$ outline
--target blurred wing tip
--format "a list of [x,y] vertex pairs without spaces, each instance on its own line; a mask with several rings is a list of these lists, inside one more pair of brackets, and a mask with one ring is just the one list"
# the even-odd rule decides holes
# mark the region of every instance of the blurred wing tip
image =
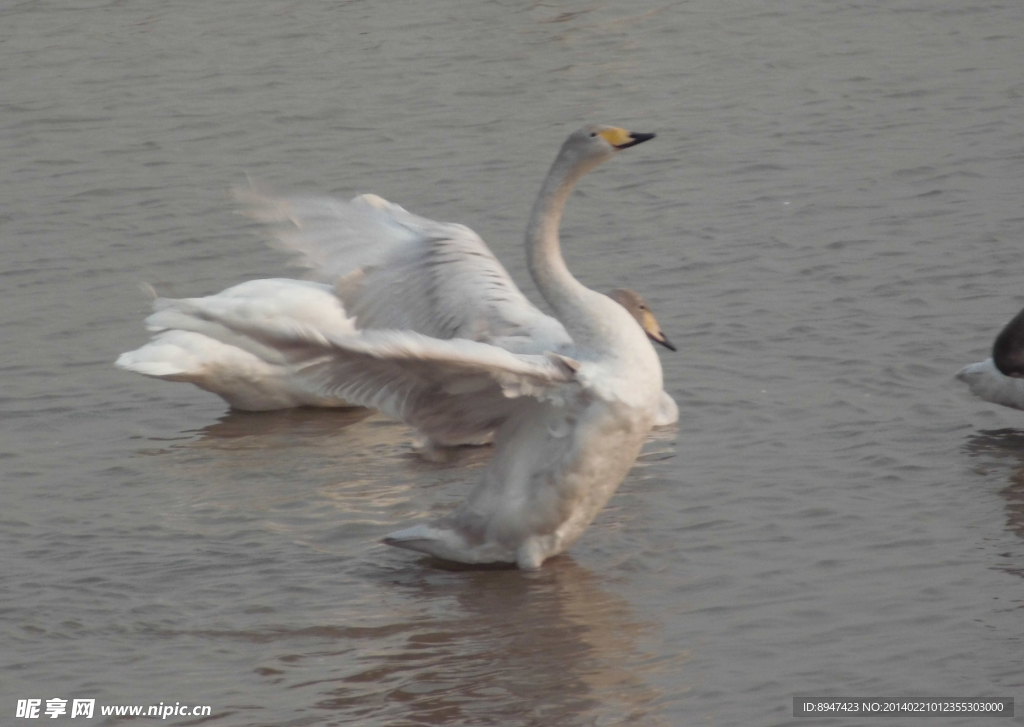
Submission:
[[229,193],[233,201],[243,207],[237,213],[262,223],[278,223],[289,222],[299,227],[291,202],[287,199],[276,196],[271,190],[258,187],[251,180],[248,187],[231,187]]

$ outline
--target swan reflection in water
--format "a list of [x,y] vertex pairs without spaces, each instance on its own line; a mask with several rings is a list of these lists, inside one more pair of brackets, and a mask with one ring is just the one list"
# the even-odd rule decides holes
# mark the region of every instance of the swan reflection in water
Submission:
[[229,411],[215,422],[195,431],[199,436],[199,441],[210,447],[216,447],[218,443],[224,443],[249,437],[270,436],[288,437],[329,436],[340,433],[374,415],[372,410],[356,408],[325,410],[313,408],[296,408],[261,412]]
[[[1006,501],[1007,529],[1024,539],[1024,431],[1015,429],[985,430],[969,437],[964,450],[971,456],[987,456],[999,458],[1013,458],[1018,461],[1010,472],[1009,485],[998,492]],[[1024,577],[1024,569],[1018,568],[1013,571]]]
[[320,651],[305,658],[332,672],[331,687],[318,698],[317,707],[386,723],[395,720],[416,724],[663,724],[651,714],[662,693],[644,674],[654,670],[676,672],[685,655],[655,664],[638,648],[638,639],[655,636],[654,627],[636,621],[627,602],[603,589],[599,578],[567,556],[559,556],[542,573],[528,577],[511,570],[443,570],[428,567],[420,572],[405,568],[398,584],[385,585],[404,606],[395,610],[413,614],[397,634],[377,630],[331,654]]

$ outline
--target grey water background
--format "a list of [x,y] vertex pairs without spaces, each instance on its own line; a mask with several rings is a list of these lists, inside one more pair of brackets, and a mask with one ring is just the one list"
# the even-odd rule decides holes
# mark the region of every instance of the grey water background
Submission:
[[[584,0],[379,2],[38,0],[0,7],[0,482],[0,723],[13,724],[17,698],[95,698],[98,704],[211,704],[210,725],[791,725],[793,695],[951,698],[1024,697],[1024,414],[973,400],[952,377],[961,365],[984,358],[997,329],[1024,304],[1023,16],[1017,3],[982,0],[593,2]],[[251,177],[279,191],[375,192],[427,217],[463,222],[481,234],[534,301],[520,246],[524,221],[539,183],[565,134],[591,120],[659,134],[656,140],[623,154],[584,180],[566,212],[563,240],[570,268],[591,288],[633,287],[647,296],[680,353],[663,352],[666,387],[681,405],[679,428],[652,440],[617,495],[578,544],[538,572],[452,570],[377,543],[389,530],[453,508],[487,459],[486,449],[440,465],[419,460],[404,426],[358,412],[231,413],[215,395],[114,370],[114,357],[145,342],[146,282],[168,296],[206,295],[247,279],[295,274],[235,211],[224,190]],[[848,716],[815,724],[877,724]]]

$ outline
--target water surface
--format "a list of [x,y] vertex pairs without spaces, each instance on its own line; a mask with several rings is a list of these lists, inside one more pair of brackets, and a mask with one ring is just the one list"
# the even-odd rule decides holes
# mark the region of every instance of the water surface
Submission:
[[[961,365],[983,358],[997,330],[1022,306],[1022,15],[1015,3],[907,0],[895,3],[799,2],[470,3],[122,2],[55,0],[9,5],[0,11],[4,80],[0,142],[0,329],[5,343],[0,418],[2,594],[0,713],[12,720],[18,698],[95,698],[98,704],[211,704],[210,725],[806,725],[792,716],[793,695],[974,698],[1022,695],[1024,414],[972,400],[951,377]],[[680,353],[663,352],[666,385],[683,410],[678,430],[654,441],[582,541],[538,572],[450,569],[377,543],[387,531],[449,511],[478,475],[486,450],[434,465],[413,454],[408,430],[375,414],[304,411],[238,415],[209,393],[114,371],[112,359],[146,340],[144,282],[171,296],[206,295],[247,279],[288,274],[281,255],[265,247],[223,192],[249,175],[280,191],[375,192],[421,214],[477,229],[533,299],[521,249],[522,227],[538,184],[566,133],[591,120],[659,134],[585,179],[566,212],[564,239],[569,266],[592,288],[633,287],[647,296]]]

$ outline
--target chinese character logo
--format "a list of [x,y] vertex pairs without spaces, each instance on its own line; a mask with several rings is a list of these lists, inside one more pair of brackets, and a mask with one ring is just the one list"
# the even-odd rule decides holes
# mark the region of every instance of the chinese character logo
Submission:
[[66,714],[66,710],[67,700],[56,698],[47,699],[47,704],[45,712],[46,716],[52,718],[56,718],[61,715]]
[[74,699],[72,705],[72,711],[70,716],[73,718],[80,716],[92,719],[95,705],[95,699]]
[[41,703],[41,699],[19,699],[17,705],[16,718],[39,718],[39,710]]

